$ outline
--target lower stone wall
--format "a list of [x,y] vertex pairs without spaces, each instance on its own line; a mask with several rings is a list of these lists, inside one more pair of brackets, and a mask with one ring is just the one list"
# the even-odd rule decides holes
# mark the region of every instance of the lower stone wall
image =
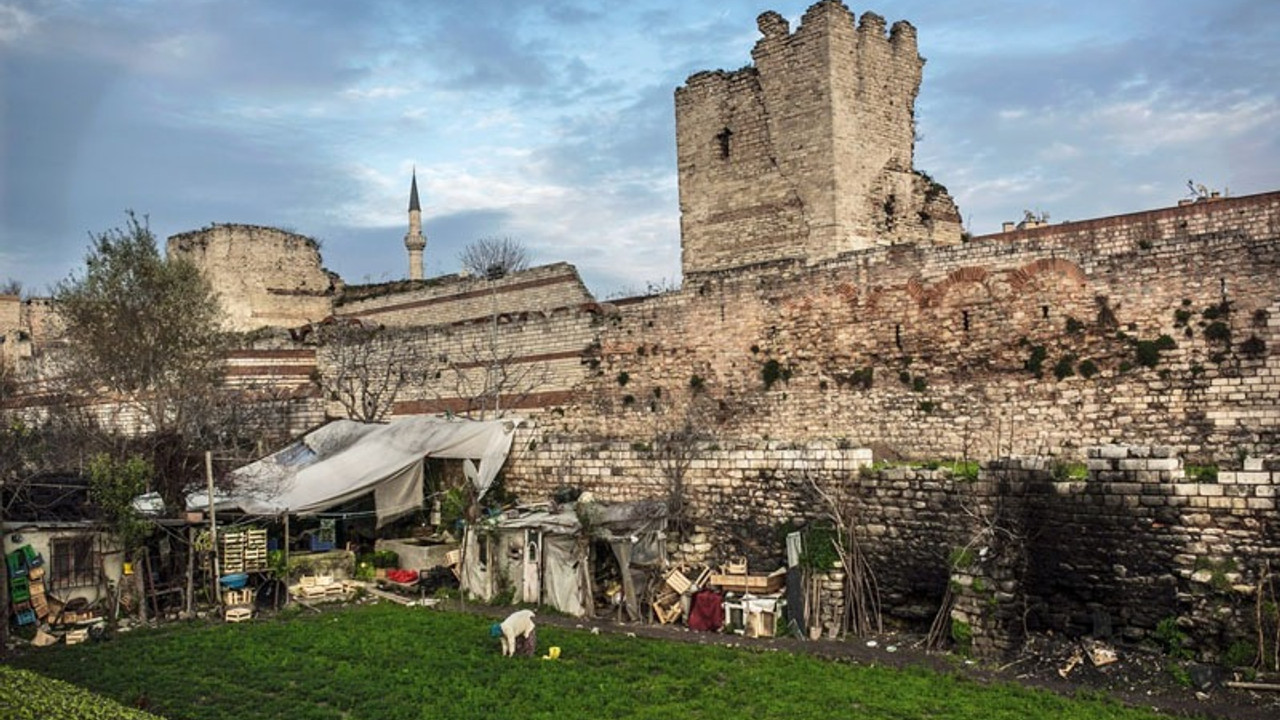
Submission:
[[[823,517],[825,506],[820,491],[839,500],[858,528],[860,544],[877,582],[886,622],[923,630],[942,609],[949,588],[955,599],[950,613],[962,639],[978,654],[997,657],[1018,648],[1025,630],[1139,641],[1149,637],[1161,622],[1172,618],[1189,636],[1188,648],[1208,660],[1254,635],[1255,598],[1269,559],[1280,557],[1280,525],[1275,516],[1275,497],[1280,485],[1280,461],[1245,460],[1243,469],[1190,480],[1172,447],[1115,445],[1087,448],[1087,468],[1067,466],[1047,457],[1013,457],[985,463],[976,479],[960,466],[872,468],[869,450],[742,443],[728,448],[704,443],[689,453],[683,477],[688,532],[671,540],[672,557],[679,562],[718,564],[745,555],[752,570],[769,571],[784,563],[786,531]],[[535,427],[522,430],[505,473],[506,487],[526,501],[545,500],[560,486],[574,486],[605,501],[667,497],[673,492],[671,454],[665,447],[552,436]]]

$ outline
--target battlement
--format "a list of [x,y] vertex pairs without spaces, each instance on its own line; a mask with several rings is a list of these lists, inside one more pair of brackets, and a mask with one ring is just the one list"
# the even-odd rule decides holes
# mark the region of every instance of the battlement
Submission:
[[946,189],[914,169],[914,105],[925,61],[918,54],[916,29],[902,20],[886,32],[885,18],[869,11],[858,19],[842,2],[824,0],[807,9],[794,33],[785,19],[775,12],[764,12],[756,21],[762,36],[752,50],[753,65],[740,70],[696,73],[675,93],[684,275],[788,258],[816,262],[851,250],[902,243],[954,244],[960,239],[960,216]]

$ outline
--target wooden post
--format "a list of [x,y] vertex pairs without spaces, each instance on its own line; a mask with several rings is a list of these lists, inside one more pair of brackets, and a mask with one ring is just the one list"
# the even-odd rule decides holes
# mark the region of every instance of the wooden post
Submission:
[[280,578],[285,584],[287,588],[290,579],[289,574],[289,512],[284,512],[284,532],[283,543],[284,577]]
[[212,565],[213,569],[212,590],[215,605],[222,605],[222,599],[220,591],[220,566],[218,552],[218,542],[214,493],[214,480],[212,466],[212,456],[210,451],[206,451],[205,457],[209,513],[210,517],[210,528],[212,548]]
[[193,612],[194,574],[195,563],[194,556],[195,528],[188,525],[187,532],[187,570],[184,608],[189,618]]

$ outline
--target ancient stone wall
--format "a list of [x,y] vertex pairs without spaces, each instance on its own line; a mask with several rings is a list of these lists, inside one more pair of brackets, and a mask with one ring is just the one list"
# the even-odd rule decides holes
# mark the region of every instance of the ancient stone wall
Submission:
[[769,11],[758,18],[762,36],[752,52],[754,65],[735,72],[696,73],[675,94],[684,276],[784,258],[825,259],[847,250],[905,242],[958,243],[961,234],[959,214],[945,188],[913,170],[914,106],[924,61],[918,55],[915,29],[907,22],[897,22],[886,36],[885,19],[868,11],[859,22],[843,3],[827,0],[812,5],[793,34],[782,17]]
[[[395,414],[450,412],[475,416],[482,408],[497,408],[503,411],[561,408],[573,402],[574,390],[587,375],[599,326],[608,320],[605,308],[592,304],[537,311],[504,313],[446,324],[397,328],[397,343],[405,345],[419,359],[414,368],[415,381],[404,388],[393,408]],[[335,355],[322,345],[319,352],[320,373],[331,373]]]
[[387,326],[416,326],[452,324],[478,320],[499,314],[543,312],[595,302],[573,267],[566,263],[555,263],[509,274],[496,279],[457,275],[440,277],[425,281],[371,286],[351,286],[345,290],[337,311],[340,316],[364,318]]
[[333,297],[336,290],[333,279],[322,267],[318,244],[310,238],[275,228],[236,224],[216,224],[211,227],[170,237],[167,244],[169,256],[183,256],[200,268],[219,296],[227,315],[229,329],[245,331],[266,327],[289,327],[322,320],[332,314]]
[[699,404],[723,436],[794,441],[833,439],[918,457],[990,457],[1013,453],[1078,453],[1083,446],[1129,441],[1174,445],[1198,459],[1230,461],[1238,450],[1271,455],[1280,434],[1280,292],[1275,283],[1280,262],[1280,192],[984,237],[953,247],[898,246],[854,252],[817,266],[785,261],[690,278],[680,293],[620,306],[620,320],[601,327],[600,372],[581,388],[580,408],[565,431],[642,438],[655,423],[671,422]]
[[[822,519],[825,507],[814,487],[845,502],[876,580],[887,621],[923,630],[942,609],[949,586],[956,599],[950,618],[964,630],[955,634],[977,654],[998,657],[1018,647],[1025,630],[1138,641],[1150,636],[1161,622],[1171,618],[1192,637],[1188,649],[1211,661],[1233,643],[1252,638],[1257,585],[1266,578],[1266,561],[1280,552],[1280,525],[1274,518],[1280,463],[1250,459],[1241,471],[1220,471],[1216,477],[1188,477],[1173,447],[1112,445],[1090,448],[1078,474],[1057,458],[1010,457],[985,464],[976,479],[949,466],[872,468],[870,450],[766,444],[755,446],[698,445],[681,474],[690,532],[670,543],[677,562],[718,564],[742,555],[763,572],[781,565],[785,556],[784,530]],[[661,443],[590,442],[559,437],[544,422],[520,430],[504,475],[506,488],[528,502],[546,501],[561,486],[573,486],[605,501],[668,498],[673,489],[671,455]]]

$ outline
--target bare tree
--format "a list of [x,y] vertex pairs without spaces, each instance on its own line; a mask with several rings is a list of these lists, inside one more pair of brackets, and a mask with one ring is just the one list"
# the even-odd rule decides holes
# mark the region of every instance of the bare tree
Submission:
[[549,382],[549,370],[543,362],[524,362],[514,348],[503,343],[499,333],[503,318],[495,313],[487,323],[483,332],[460,351],[445,357],[445,370],[437,376],[442,383],[436,387],[437,394],[444,390],[462,405],[458,410],[468,418],[483,419],[503,417],[511,410],[522,405],[531,394]]
[[[324,359],[317,381],[326,398],[339,403],[351,419],[367,422],[381,421],[391,414],[395,403],[407,386],[422,384],[427,373],[434,373],[434,362],[420,351],[421,336],[414,338],[409,333],[380,326],[368,326],[356,320],[320,326],[317,336]],[[418,328],[418,334],[428,332]]]
[[463,268],[473,274],[490,279],[498,279],[510,273],[527,269],[530,263],[528,250],[518,241],[508,236],[481,238],[470,243],[458,256]]

